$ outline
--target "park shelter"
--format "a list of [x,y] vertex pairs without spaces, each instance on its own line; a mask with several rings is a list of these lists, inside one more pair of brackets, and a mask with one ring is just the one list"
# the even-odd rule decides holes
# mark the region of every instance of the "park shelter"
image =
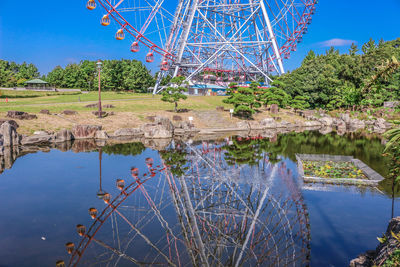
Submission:
[[34,80],[26,81],[25,84],[25,88],[28,89],[35,89],[48,90],[52,89],[50,84],[45,81],[44,81],[40,79],[32,79]]
[[195,84],[189,87],[189,94],[192,95],[225,95],[226,93],[226,87],[221,86],[213,84]]

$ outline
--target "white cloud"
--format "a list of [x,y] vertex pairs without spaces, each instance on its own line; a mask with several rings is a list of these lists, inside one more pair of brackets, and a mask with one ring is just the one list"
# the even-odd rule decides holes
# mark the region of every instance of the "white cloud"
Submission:
[[318,43],[320,47],[330,47],[335,46],[333,47],[347,46],[351,45],[353,43],[357,43],[357,42],[353,40],[349,40],[336,38],[334,39],[333,39]]

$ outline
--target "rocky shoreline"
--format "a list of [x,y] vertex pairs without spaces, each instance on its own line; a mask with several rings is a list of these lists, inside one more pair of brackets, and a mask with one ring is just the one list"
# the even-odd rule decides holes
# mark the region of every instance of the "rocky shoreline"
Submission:
[[315,114],[304,116],[303,120],[300,119],[292,123],[276,118],[266,118],[260,121],[240,121],[233,128],[200,129],[196,128],[191,122],[183,121],[172,123],[170,119],[159,116],[152,116],[147,119],[151,122],[143,124],[140,128],[125,128],[119,129],[111,133],[107,132],[99,125],[76,125],[71,129],[64,129],[57,132],[37,131],[32,135],[28,136],[18,134],[17,130],[18,124],[13,120],[4,120],[0,121],[0,156],[5,147],[24,145],[42,145],[84,139],[106,140],[113,139],[120,140],[136,138],[153,139],[168,139],[172,138],[214,135],[220,133],[230,133],[234,132],[242,136],[260,136],[270,138],[279,133],[285,133],[293,131],[300,132],[306,130],[319,130],[323,135],[335,130],[339,134],[361,130],[365,130],[380,134],[391,128],[393,126],[381,118],[366,121],[353,118],[348,114],[342,114],[336,118],[327,115]]
[[383,237],[384,242],[380,243],[376,249],[377,250],[372,250],[362,254],[357,257],[350,262],[350,267],[364,267],[381,266],[387,260],[389,256],[393,254],[395,251],[400,249],[400,241],[395,238],[394,235],[400,236],[400,217],[392,219],[389,223],[387,230]]

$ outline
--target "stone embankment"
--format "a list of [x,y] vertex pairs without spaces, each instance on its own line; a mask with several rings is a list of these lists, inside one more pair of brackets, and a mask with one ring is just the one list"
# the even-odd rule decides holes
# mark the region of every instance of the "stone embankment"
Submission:
[[355,259],[350,262],[350,267],[364,267],[381,266],[390,256],[393,252],[400,249],[400,241],[395,238],[392,234],[400,236],[400,216],[391,220],[389,224],[383,240],[385,241],[377,246],[376,250],[367,251],[367,252],[360,255]]
[[271,118],[267,118],[260,121],[244,121],[237,123],[237,128],[241,130],[256,131],[272,129],[287,129],[310,128],[317,128],[324,131],[320,132],[327,133],[335,130],[339,133],[352,132],[359,130],[367,130],[378,133],[383,133],[392,127],[391,123],[387,122],[382,118],[367,120],[360,120],[355,118],[351,118],[349,114],[341,114],[340,117],[335,118],[328,115],[319,115],[318,117],[314,115],[305,116],[306,121],[299,120],[295,122],[291,123],[284,120],[278,120]]
[[90,139],[102,140],[115,139],[130,139],[134,138],[157,139],[168,139],[177,136],[189,136],[199,132],[193,125],[188,122],[179,122],[174,125],[168,118],[160,117],[157,116],[152,118],[152,122],[144,124],[139,128],[130,128],[120,129],[112,133],[108,133],[102,129],[102,126],[96,125],[77,125],[70,130],[68,129],[64,129],[54,133],[50,133],[45,131],[38,131],[30,136],[21,135],[17,133],[18,124],[14,120],[0,121],[0,155],[2,155],[2,150],[6,147],[34,145],[47,145],[53,143],[59,143],[73,140]]
[[[240,135],[272,137],[280,133],[284,133],[292,131],[317,130],[324,134],[328,133],[335,130],[340,134],[351,131],[362,130],[367,130],[378,133],[382,133],[391,128],[391,124],[382,119],[368,120],[364,121],[359,119],[351,118],[349,114],[341,114],[340,117],[334,118],[323,114],[303,116],[306,119],[300,119],[290,122],[276,118],[266,118],[260,121],[242,121],[237,123],[236,127],[229,128],[207,129],[198,130],[194,125],[186,121],[175,121],[173,124],[168,118],[157,116],[149,117],[150,123],[147,123],[138,128],[131,128],[119,129],[112,133],[107,132],[97,125],[77,125],[70,129],[65,129],[52,133],[44,131],[38,131],[30,136],[19,135],[17,132],[18,124],[13,120],[0,120],[0,156],[6,146],[31,145],[40,145],[63,142],[72,140],[89,139],[105,140],[112,139],[130,139],[134,138],[159,139],[187,136],[192,136],[196,134],[205,135],[210,135],[223,132],[236,132]],[[16,112],[9,112],[9,117],[27,116],[27,114]]]

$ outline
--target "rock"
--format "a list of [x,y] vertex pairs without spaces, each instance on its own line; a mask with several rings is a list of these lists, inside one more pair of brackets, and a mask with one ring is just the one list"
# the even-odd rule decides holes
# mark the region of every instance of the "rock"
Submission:
[[269,129],[278,127],[277,126],[277,124],[273,118],[266,118],[262,120],[261,120],[260,124],[264,127],[262,128],[267,128]]
[[387,108],[395,108],[399,106],[400,106],[400,101],[394,101],[390,102],[384,102],[384,107]]
[[320,127],[323,125],[318,121],[305,121],[304,124],[305,127]]
[[89,104],[84,107],[88,108],[97,108],[98,106],[98,104],[96,103],[94,104]]
[[22,138],[21,144],[24,145],[34,145],[47,144],[53,141],[54,140],[54,136],[46,133],[42,133],[40,134],[36,134]]
[[351,120],[350,114],[346,113],[342,113],[344,114],[340,114],[340,119],[347,125],[349,125]]
[[29,114],[25,112],[19,111],[8,111],[6,117],[17,119],[24,120],[28,120],[37,119],[37,116],[33,114]]
[[284,120],[280,121],[277,125],[278,128],[287,128],[291,126],[291,123]]
[[100,139],[102,140],[109,139],[109,137],[106,131],[104,130],[98,130],[100,131],[96,131],[95,135],[95,139]]
[[174,120],[172,121],[182,121],[182,117],[178,115],[174,115],[172,119]]
[[400,235],[400,217],[391,219],[390,221],[385,234],[386,240],[385,242],[379,244],[375,251],[368,251],[362,254],[355,259],[350,262],[350,267],[368,267],[377,265],[381,267],[386,260],[394,251],[398,249],[399,242],[396,238],[392,236],[392,231],[396,236]]
[[176,126],[174,130],[176,130],[176,128],[185,130],[186,131],[192,131],[190,130],[194,129],[194,125],[187,121],[181,121],[183,122],[179,122]]
[[171,121],[167,118],[158,116],[156,116],[154,122],[155,124],[160,125],[168,131],[169,131],[173,132],[174,128],[174,126]]
[[373,265],[372,263],[373,263],[374,252],[373,251],[369,251],[369,252],[362,254],[355,259],[351,260],[349,267],[369,267]]
[[102,106],[104,108],[115,108],[115,106],[111,104],[107,104]]
[[43,111],[42,109],[39,113],[43,114],[50,115],[50,111],[45,109]]
[[59,131],[54,135],[54,141],[57,142],[63,142],[70,141],[74,139],[74,137],[71,131],[66,129],[63,129]]
[[241,129],[242,130],[249,130],[250,128],[250,127],[247,121],[241,121],[236,124],[237,128]]
[[217,106],[216,109],[218,111],[224,111],[225,110],[223,106]]
[[95,138],[96,132],[102,129],[102,126],[92,125],[77,125],[72,129],[72,133],[75,139],[82,139],[91,138]]
[[0,133],[2,136],[3,147],[4,146],[16,146],[20,144],[20,140],[21,138],[17,132],[15,127],[10,123],[7,121],[3,123],[2,123],[0,127]]
[[375,126],[383,130],[387,129],[386,128],[386,123],[385,119],[381,118],[378,118],[374,124],[374,126]]
[[159,139],[168,138],[172,138],[173,134],[174,133],[163,126],[164,125],[158,124],[144,124],[146,125],[142,126],[142,130],[145,138],[152,138]]
[[365,127],[366,126],[364,121],[357,119],[351,119],[349,125],[351,129],[364,129]]
[[324,135],[332,132],[333,131],[332,127],[328,126],[326,126],[322,127],[319,131],[320,133]]
[[331,117],[327,116],[321,118],[320,117],[319,122],[325,126],[328,126],[329,127],[333,125],[333,119]]
[[43,135],[50,134],[48,132],[44,131],[36,131],[35,130],[34,135]]
[[[97,117],[99,116],[99,111],[94,111],[91,113]],[[103,111],[101,113],[101,117],[105,117],[107,114],[107,112]]]
[[15,129],[19,128],[19,127],[18,123],[14,120],[0,120],[0,126],[5,122],[7,122],[12,125]]
[[173,135],[174,127],[172,123],[168,118],[156,116],[155,118],[154,116],[154,123],[150,124],[146,124],[141,127],[142,132],[143,131],[145,139],[146,138],[171,138]]
[[248,124],[250,128],[250,130],[263,130],[264,128],[265,127],[256,121],[249,121]]
[[115,131],[113,135],[116,137],[141,136],[143,135],[143,131],[141,129],[135,128],[123,128],[125,129],[120,129]]
[[62,114],[67,115],[74,115],[78,114],[78,112],[71,110],[66,110],[62,111]]
[[279,106],[276,104],[272,104],[270,107],[270,112],[273,114],[278,114],[279,112]]

